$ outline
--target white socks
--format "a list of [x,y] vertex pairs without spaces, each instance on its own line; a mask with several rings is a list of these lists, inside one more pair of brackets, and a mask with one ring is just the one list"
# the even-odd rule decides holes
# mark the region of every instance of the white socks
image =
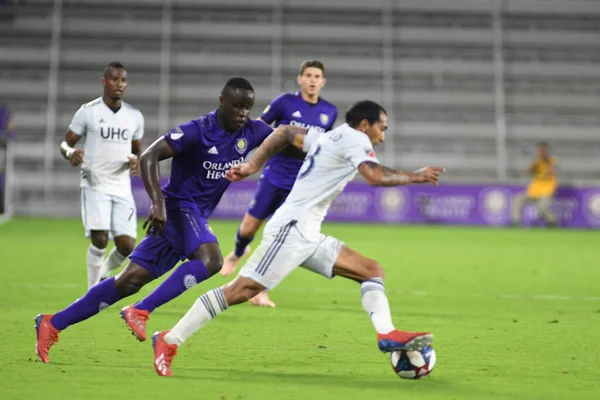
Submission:
[[110,273],[114,269],[118,268],[123,262],[127,257],[122,255],[117,251],[116,245],[111,251],[106,259],[103,263],[100,270],[99,275],[99,279],[106,278]]
[[376,331],[380,334],[385,334],[395,329],[395,328],[392,322],[390,306],[386,295],[382,278],[372,278],[361,283],[362,306],[369,315]]
[[88,290],[93,286],[98,283],[100,276],[100,270],[102,266],[104,261],[105,249],[100,249],[96,247],[90,243],[87,253],[87,260],[88,282]]
[[174,326],[170,332],[165,335],[164,340],[169,344],[175,344],[179,346],[195,332],[219,314],[229,307],[226,301],[221,288],[217,288],[206,293],[199,297],[194,304],[181,320]]

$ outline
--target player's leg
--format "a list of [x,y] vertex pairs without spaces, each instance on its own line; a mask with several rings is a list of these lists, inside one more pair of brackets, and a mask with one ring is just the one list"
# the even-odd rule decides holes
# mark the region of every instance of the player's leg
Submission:
[[528,197],[526,193],[522,192],[515,195],[512,200],[511,211],[511,223],[515,225],[520,225],[522,220],[522,215],[523,209],[525,205],[528,201]]
[[125,269],[115,277],[111,277],[95,285],[83,296],[61,311],[55,314],[41,314],[36,317],[37,345],[36,351],[41,361],[48,362],[48,352],[50,348],[58,339],[58,333],[68,327],[91,317],[123,298],[138,292],[145,284],[159,277],[171,269],[179,259],[178,255],[172,251],[168,243],[164,239],[153,236],[146,236],[131,255],[131,261]]
[[84,187],[81,191],[82,217],[83,223],[86,230],[86,236],[92,240],[88,248],[86,260],[87,264],[88,289],[95,285],[99,280],[101,267],[104,261],[104,257],[108,241],[108,232],[110,228],[111,206],[110,196],[92,189]]
[[545,196],[537,199],[536,205],[538,212],[544,220],[549,226],[555,226],[557,222],[557,217],[555,213],[552,209],[552,204],[553,200],[552,196]]
[[248,207],[241,224],[236,233],[234,250],[225,257],[221,271],[222,276],[228,276],[235,271],[242,257],[250,252],[249,244],[252,242],[256,233],[260,228],[264,220],[271,216],[281,203],[277,196],[278,188],[270,183],[266,178],[262,177],[258,182],[253,198]]
[[136,208],[133,199],[124,199],[112,196],[112,200],[111,231],[114,238],[115,246],[104,261],[100,270],[100,279],[106,278],[110,275],[111,271],[121,266],[125,260],[135,248],[135,239],[137,235],[137,227]]
[[[187,216],[183,216],[185,221],[195,221],[187,225],[179,225],[182,232],[181,240],[186,242],[182,249],[188,260],[180,265],[155,289],[147,296],[136,304],[123,308],[121,314],[127,325],[138,339],[146,340],[145,324],[149,315],[155,309],[177,297],[190,288],[218,273],[222,265],[223,260],[217,241],[206,220],[197,215],[191,210],[186,210]],[[165,228],[165,235],[176,235],[176,232],[170,232]],[[136,324],[136,321],[142,321],[144,324]]]
[[222,256],[218,244],[215,242],[201,244],[198,249],[188,256],[188,260],[177,267],[173,273],[164,280],[161,284],[142,300],[133,306],[133,308],[151,313],[157,308],[177,297],[187,290],[193,287],[197,284],[208,279],[220,270],[222,263]]
[[153,342],[155,357],[155,368],[158,374],[166,376],[171,375],[170,364],[178,346],[195,332],[231,306],[245,302],[267,288],[271,289],[279,283],[314,251],[316,244],[306,241],[295,227],[295,221],[274,231],[265,232],[263,239],[258,247],[241,270],[238,277],[227,285],[207,292],[198,298],[192,307],[178,323],[169,331],[157,332],[153,338]]
[[388,351],[417,349],[430,343],[433,338],[431,334],[423,332],[418,333],[399,331],[393,326],[389,303],[384,288],[384,269],[374,260],[366,257],[346,246],[338,240],[323,234],[317,251],[301,266],[327,277],[342,276],[360,283],[363,307],[370,317],[378,336],[378,346],[381,351]]
[[[270,307],[275,308],[275,303],[269,298],[268,290],[264,290],[252,298],[250,299],[250,303],[255,306],[266,307]],[[272,203],[273,212],[277,209],[284,203],[290,192],[291,191],[283,188],[278,188],[274,191],[274,195]]]

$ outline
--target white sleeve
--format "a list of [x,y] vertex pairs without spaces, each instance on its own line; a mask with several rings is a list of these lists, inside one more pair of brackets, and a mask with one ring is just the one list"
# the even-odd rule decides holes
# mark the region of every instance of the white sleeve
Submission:
[[303,146],[303,150],[305,153],[309,153],[308,152],[312,146],[317,140],[321,135],[317,130],[310,128],[312,129],[309,129],[305,137],[304,136]]
[[138,115],[138,124],[137,129],[133,135],[132,140],[139,140],[143,138],[144,134],[144,127],[145,123],[144,118],[142,113],[140,112]]
[[373,162],[379,164],[379,162],[375,155],[375,152],[373,146],[366,135],[361,135],[358,133],[353,134],[345,134],[343,146],[344,148],[344,158],[349,161],[357,168],[364,162]]
[[85,134],[87,131],[88,122],[89,114],[89,108],[82,106],[75,114],[70,124],[68,129],[72,132],[80,136]]

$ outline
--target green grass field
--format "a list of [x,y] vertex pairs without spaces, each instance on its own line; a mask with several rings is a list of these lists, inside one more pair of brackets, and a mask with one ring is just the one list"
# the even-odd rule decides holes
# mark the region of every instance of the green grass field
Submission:
[[[600,232],[582,231],[460,228],[409,226],[326,225],[325,231],[346,241],[350,246],[380,261],[386,269],[386,286],[397,328],[432,331],[439,362],[430,377],[415,381],[400,380],[391,369],[388,358],[376,350],[376,335],[360,302],[360,290],[356,284],[339,278],[330,281],[300,269],[272,292],[277,309],[259,309],[244,304],[224,313],[183,345],[173,365],[174,378],[159,378],[153,370],[151,342],[138,343],[126,329],[118,316],[119,309],[148,293],[155,285],[148,286],[139,294],[66,331],[50,353],[51,365],[35,361],[33,318],[39,312],[55,312],[84,294],[86,283],[85,255],[87,246],[79,220],[18,219],[0,226],[0,321],[4,346],[0,350],[0,399],[12,399],[170,399],[362,399],[596,399],[600,392],[600,288]],[[152,313],[148,332],[172,327],[202,292],[228,281],[218,275]],[[230,249],[237,222],[215,222],[213,226],[226,254]]]

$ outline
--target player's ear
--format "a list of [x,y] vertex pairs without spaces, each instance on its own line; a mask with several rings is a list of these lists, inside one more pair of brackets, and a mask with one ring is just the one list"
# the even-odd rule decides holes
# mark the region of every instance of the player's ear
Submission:
[[300,87],[301,85],[301,83],[302,75],[299,74],[297,77],[297,82]]
[[224,98],[222,94],[219,97],[219,102],[220,106],[223,106],[224,104]]
[[322,86],[323,87],[324,87],[326,83],[326,79],[323,75]]

